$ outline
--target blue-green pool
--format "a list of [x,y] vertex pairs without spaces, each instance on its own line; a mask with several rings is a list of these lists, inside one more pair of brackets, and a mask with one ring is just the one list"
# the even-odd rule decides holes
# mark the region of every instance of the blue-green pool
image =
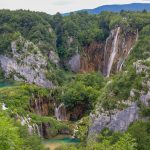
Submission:
[[76,144],[80,143],[80,140],[75,138],[66,137],[64,138],[55,138],[44,140],[44,142],[43,142],[46,148],[50,148],[50,150],[55,150],[55,149],[64,145],[71,144]]
[[63,138],[61,139],[49,139],[44,141],[44,143],[75,143],[75,144],[80,142],[80,140],[75,138]]
[[1,81],[0,79],[0,88],[12,86],[14,86],[15,83],[12,81]]

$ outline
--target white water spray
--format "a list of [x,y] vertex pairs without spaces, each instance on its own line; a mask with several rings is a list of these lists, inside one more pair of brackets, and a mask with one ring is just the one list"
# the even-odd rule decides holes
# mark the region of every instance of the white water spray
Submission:
[[55,107],[55,117],[58,118],[56,119],[61,121],[66,119],[66,111],[65,106],[62,102],[58,107]]
[[109,59],[107,70],[107,77],[111,76],[110,75],[111,69],[114,61],[115,55],[116,57],[117,50],[118,44],[117,46],[118,36],[120,31],[120,27],[118,27],[117,30],[114,40],[113,45],[112,52]]
[[5,103],[3,103],[2,106],[2,110],[7,110],[9,108],[7,108]]

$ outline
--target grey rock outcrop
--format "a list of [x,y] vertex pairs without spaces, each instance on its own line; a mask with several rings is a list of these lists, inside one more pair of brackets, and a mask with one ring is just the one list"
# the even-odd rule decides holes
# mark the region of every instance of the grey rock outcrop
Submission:
[[[89,138],[94,136],[99,133],[105,128],[108,128],[113,131],[122,131],[120,132],[126,131],[129,125],[133,122],[140,119],[143,119],[143,117],[141,117],[139,112],[140,108],[138,107],[137,102],[140,101],[143,106],[149,108],[150,106],[150,84],[149,77],[150,79],[149,70],[150,72],[149,64],[150,60],[149,58],[145,60],[139,60],[134,63],[133,64],[133,69],[135,69],[137,76],[144,73],[144,76],[142,76],[142,80],[141,82],[142,88],[141,90],[135,89],[131,89],[130,92],[128,99],[129,100],[126,100],[124,104],[126,104],[127,107],[125,109],[121,110],[117,109],[111,110],[111,113],[107,111],[104,111],[101,105],[102,104],[97,104],[96,108],[96,112],[94,114],[90,114],[90,123],[89,134]],[[131,101],[134,100],[134,102]]]
[[80,71],[80,54],[77,54],[72,57],[71,58],[68,62],[67,65],[70,70],[76,73]]
[[[39,49],[32,43],[20,37],[17,41],[13,41],[11,44],[12,52],[12,56],[13,57],[9,56],[0,55],[0,65],[2,69],[4,72],[6,78],[11,76],[12,77],[16,80],[23,81],[36,84],[37,85],[49,88],[51,88],[53,87],[53,83],[50,81],[46,79],[46,71],[47,62],[46,58],[42,55]],[[22,49],[17,49],[17,43],[21,43],[23,46],[20,48]]]
[[93,126],[90,126],[89,131],[89,136],[96,134],[100,132],[105,128],[108,128],[113,131],[123,131],[127,130],[128,127],[131,123],[139,118],[138,111],[139,108],[138,108],[136,103],[132,103],[129,107],[121,111],[117,111],[113,114],[110,116],[107,112],[103,113],[102,113],[97,116],[95,114],[91,114],[90,116],[91,124]]

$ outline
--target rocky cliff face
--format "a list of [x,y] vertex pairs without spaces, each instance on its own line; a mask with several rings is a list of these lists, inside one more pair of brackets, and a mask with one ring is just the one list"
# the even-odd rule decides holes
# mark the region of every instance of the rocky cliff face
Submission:
[[[119,109],[114,109],[110,111],[106,111],[102,108],[101,104],[97,104],[95,113],[91,114],[90,115],[90,119],[89,138],[90,138],[101,132],[104,128],[108,128],[113,131],[122,131],[120,132],[126,131],[129,125],[133,122],[137,120],[142,119],[145,117],[140,115],[142,114],[140,113],[141,109],[139,105],[138,106],[139,103],[146,109],[150,107],[150,86],[149,77],[150,79],[149,70],[150,72],[149,65],[150,59],[148,59],[143,61],[141,60],[139,60],[133,64],[133,69],[135,69],[137,75],[143,75],[141,85],[142,83],[142,89],[140,90],[135,89],[131,89],[129,98],[128,99],[130,100],[126,100],[125,103],[127,106],[127,107],[121,110]],[[133,100],[134,98],[134,102],[131,101],[131,99]],[[136,95],[135,97],[136,93],[138,93],[137,96]]]
[[41,116],[45,116],[54,115],[54,111],[55,107],[54,99],[50,99],[46,97],[34,96],[34,97],[30,99],[30,108],[29,108],[31,112],[35,113],[36,114]]
[[136,40],[138,37],[138,32],[129,32],[127,33],[123,31],[120,27],[117,28],[113,30],[112,30],[109,36],[106,41],[104,52],[104,61],[103,74],[109,77],[110,74],[121,70],[125,60],[127,58],[131,51],[134,45]]
[[25,39],[21,37],[17,40],[12,42],[11,44],[11,48],[12,52],[11,55],[0,55],[0,65],[2,69],[4,72],[6,78],[9,77],[11,77],[18,81],[23,81],[31,83],[35,83],[37,85],[49,88],[51,88],[53,87],[53,83],[50,81],[46,79],[46,75],[47,69],[46,71],[47,63],[47,59],[43,56],[38,48],[34,44],[30,42],[25,40]]
[[80,65],[80,72],[84,72],[82,73],[87,72],[98,71],[98,70],[102,71],[103,70],[104,54],[104,48],[105,44],[104,43],[100,43],[94,42],[92,43],[88,46],[84,48],[83,54],[82,54],[80,62],[81,62]]
[[[76,72],[84,72],[101,71],[105,76],[109,76],[112,73],[114,73],[121,70],[123,65],[125,61],[132,49],[138,36],[138,32],[136,31],[125,32],[121,27],[117,27],[119,28],[114,29],[111,31],[109,36],[106,40],[105,42],[97,43],[99,42],[94,42],[89,45],[90,46],[84,47],[82,54],[80,54],[80,57],[74,56],[69,60],[68,64],[71,64],[69,68],[73,71]],[[75,68],[77,69],[72,69]]]
[[58,121],[74,121],[80,119],[83,115],[85,111],[86,111],[84,106],[83,105],[79,105],[72,109],[71,110],[65,107],[65,105],[63,103],[57,104],[55,99],[52,98],[50,99],[46,97],[34,96],[30,99],[30,105],[29,109],[31,113],[32,112],[40,116],[55,116]]
[[113,114],[110,116],[111,115],[107,112],[104,112],[97,115],[93,114],[90,115],[91,122],[89,122],[93,125],[89,128],[89,136],[95,135],[100,132],[105,128],[107,128],[113,131],[123,131],[127,130],[128,127],[131,123],[139,118],[138,111],[139,108],[138,108],[136,103],[132,103],[129,107],[121,111],[117,110],[114,110]]

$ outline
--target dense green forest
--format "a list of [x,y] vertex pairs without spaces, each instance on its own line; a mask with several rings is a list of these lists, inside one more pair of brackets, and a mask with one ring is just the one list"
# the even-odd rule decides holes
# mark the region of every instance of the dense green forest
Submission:
[[[39,48],[35,49],[32,43],[28,50],[36,55],[39,51],[45,57],[47,62],[46,71],[46,77],[54,83],[55,87],[50,89],[28,83],[20,82],[14,82],[11,76],[6,79],[10,81],[12,86],[0,87],[0,105],[5,103],[8,108],[5,110],[0,109],[0,150],[43,150],[45,149],[42,143],[42,138],[38,137],[36,133],[31,135],[28,132],[27,126],[22,126],[20,123],[20,117],[29,115],[31,119],[31,123],[39,125],[45,123],[50,124],[49,134],[53,137],[65,130],[69,131],[72,135],[72,130],[75,121],[77,123],[78,129],[76,136],[80,139],[80,143],[76,145],[62,146],[59,150],[146,150],[150,150],[150,108],[143,106],[139,100],[141,90],[142,91],[148,92],[149,88],[143,84],[150,79],[149,69],[150,65],[150,13],[144,11],[142,12],[131,12],[121,11],[120,13],[104,12],[94,15],[83,12],[72,13],[68,16],[64,16],[59,13],[55,15],[49,15],[45,13],[20,10],[16,11],[4,10],[0,10],[0,56],[12,56],[11,43],[21,37],[26,40],[31,42]],[[134,46],[132,51],[124,65],[122,71],[112,75],[108,78],[104,77],[101,71],[85,73],[73,73],[65,66],[65,62],[76,53],[84,54],[84,47],[89,46],[92,42],[105,43],[111,31],[117,27],[121,27],[125,34],[138,30],[139,34],[138,40]],[[101,103],[102,108],[110,113],[114,109],[122,110],[128,107],[123,102],[128,100],[132,102],[137,101],[139,108],[139,113],[143,119],[133,122],[125,132],[113,132],[106,128],[94,138],[88,138],[89,114],[97,111],[96,106]],[[57,120],[53,113],[49,110],[48,115],[44,116],[36,114],[30,106],[35,99],[37,100],[46,99],[48,102],[63,103],[68,110],[70,111],[79,106],[84,106],[84,110],[82,116],[67,122]],[[48,59],[49,55],[49,51],[53,51],[60,57],[60,67],[53,63]],[[145,72],[137,74],[133,64],[139,60],[141,60],[142,65],[146,66]],[[0,81],[5,82],[6,78],[0,64]],[[23,45],[24,44],[18,42],[16,50],[17,48],[18,54]],[[135,89],[135,97],[131,98],[130,93],[131,89]]]

